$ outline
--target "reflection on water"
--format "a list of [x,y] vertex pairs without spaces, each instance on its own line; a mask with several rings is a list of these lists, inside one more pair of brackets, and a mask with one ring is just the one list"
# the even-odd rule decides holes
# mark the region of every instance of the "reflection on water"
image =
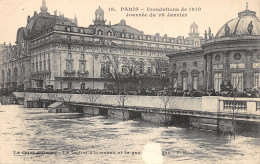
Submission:
[[235,140],[228,137],[223,137],[212,132],[172,127],[163,127],[155,124],[139,121],[124,121],[99,116],[97,117],[89,117],[78,114],[68,115],[70,114],[63,114],[47,113],[47,110],[39,109],[27,109],[20,106],[0,106],[0,163],[88,163],[139,163],[143,163],[151,161],[155,163],[188,163],[192,162],[201,163],[219,163],[220,161],[224,163],[238,162],[243,162],[260,163],[259,155],[260,151],[260,139],[247,137],[238,136]]

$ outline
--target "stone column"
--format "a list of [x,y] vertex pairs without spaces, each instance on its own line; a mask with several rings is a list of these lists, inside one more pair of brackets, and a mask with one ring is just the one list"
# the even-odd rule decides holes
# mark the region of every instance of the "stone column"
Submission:
[[244,79],[245,83],[244,88],[247,90],[249,90],[253,88],[253,70],[252,57],[253,51],[246,51],[246,63],[245,61],[246,66],[245,71],[245,75]]
[[228,60],[229,55],[228,51],[223,51],[223,59],[224,57],[223,66],[223,80],[225,83],[226,84],[229,79],[227,78],[229,77],[228,73],[229,67],[228,69],[229,65],[229,58]]
[[208,54],[207,57],[208,64],[207,62],[208,67],[208,71],[206,72],[208,72],[207,77],[207,90],[209,90],[213,89],[213,87],[212,80],[213,82],[212,77],[212,56],[213,58],[212,54]]
[[204,70],[203,79],[204,77],[203,82],[203,89],[206,90],[207,90],[207,55],[206,54],[202,57],[204,57]]

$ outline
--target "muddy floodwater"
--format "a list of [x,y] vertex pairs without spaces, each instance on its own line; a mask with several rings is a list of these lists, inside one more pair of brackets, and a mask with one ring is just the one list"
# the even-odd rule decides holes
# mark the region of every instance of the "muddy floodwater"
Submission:
[[118,164],[125,163],[129,164],[162,163],[240,163],[260,163],[260,139],[256,138],[239,136],[235,139],[212,132],[201,130],[173,127],[166,127],[156,124],[140,121],[124,121],[101,116],[93,117],[80,114],[64,114],[48,113],[47,110],[34,108],[23,108],[22,106],[14,105],[4,106],[3,104],[0,108],[0,163],[56,163],[84,163],[88,164],[95,163],[105,163]]

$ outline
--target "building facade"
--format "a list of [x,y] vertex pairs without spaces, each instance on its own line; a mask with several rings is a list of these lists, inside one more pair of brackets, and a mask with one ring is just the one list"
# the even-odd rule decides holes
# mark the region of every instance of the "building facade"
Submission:
[[[219,91],[221,90],[220,86],[223,82],[225,85],[229,82],[239,91],[258,89],[260,88],[260,42],[260,18],[256,16],[256,12],[248,10],[248,6],[244,11],[238,13],[238,17],[229,21],[223,25],[214,37],[211,33],[211,29],[207,33],[205,30],[205,43],[202,44],[200,49],[189,50],[170,53],[169,56],[171,65],[175,65],[181,69],[176,69],[175,67],[171,67],[172,79],[178,79],[177,85],[174,86],[184,89],[202,89]],[[186,67],[184,67],[184,62],[188,63]]]
[[104,11],[99,7],[95,12],[95,18],[89,27],[82,27],[78,26],[78,21],[76,17],[73,19],[65,18],[64,15],[58,15],[56,10],[52,16],[48,11],[45,0],[43,0],[40,14],[35,11],[32,17],[28,16],[27,21],[27,26],[19,28],[17,33],[16,44],[2,53],[3,59],[1,65],[1,87],[6,88],[10,87],[39,88],[51,87],[55,89],[61,89],[68,88],[73,89],[96,88],[107,88],[115,83],[118,79],[137,78],[141,79],[150,78],[156,78],[160,80],[168,70],[169,64],[169,60],[166,54],[177,51],[191,49],[195,47],[200,47],[203,41],[198,32],[198,27],[194,22],[191,26],[189,37],[185,38],[182,36],[175,38],[166,35],[161,36],[160,34],[150,35],[144,34],[144,32],[127,25],[125,20],[121,20],[118,24],[111,25],[111,23],[106,24]]

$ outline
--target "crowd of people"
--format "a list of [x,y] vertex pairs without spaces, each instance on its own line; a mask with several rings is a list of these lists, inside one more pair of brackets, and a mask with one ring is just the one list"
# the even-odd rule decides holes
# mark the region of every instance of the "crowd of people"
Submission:
[[6,89],[8,88],[2,89],[0,91],[0,96],[9,96],[7,95],[13,92],[27,92],[48,93],[61,93],[82,94],[94,94],[115,95],[137,95],[158,96],[175,96],[192,97],[213,96],[235,97],[260,97],[260,92],[255,89],[248,91],[239,92],[234,89],[230,83],[229,83],[225,86],[221,85],[221,91],[217,92],[213,89],[209,91],[203,90],[197,91],[193,89],[192,90],[172,89],[157,90],[153,89],[131,90],[108,89],[89,89],[91,88],[83,89],[67,89],[69,88],[61,89],[57,89],[47,88],[48,89],[41,88],[28,88],[24,90],[24,89],[20,88]]

